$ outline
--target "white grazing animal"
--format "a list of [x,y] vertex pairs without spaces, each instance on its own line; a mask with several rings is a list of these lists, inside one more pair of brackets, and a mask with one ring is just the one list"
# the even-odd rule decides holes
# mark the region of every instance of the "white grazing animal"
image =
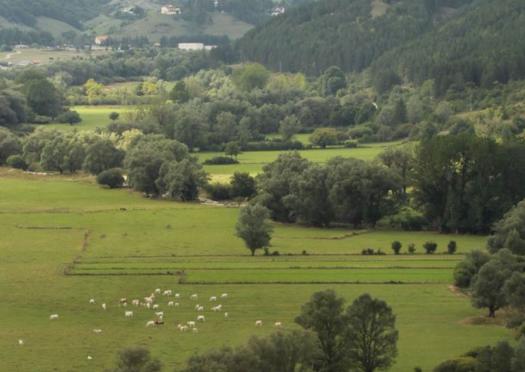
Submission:
[[136,299],[132,300],[132,305],[135,306],[139,306],[140,304],[140,300]]
[[176,293],[175,296],[175,298],[179,299],[180,298],[180,294],[178,293]]
[[146,327],[156,326],[155,325],[155,321],[149,321],[146,323]]
[[104,303],[103,302],[101,306],[103,310],[106,310],[107,308],[106,304]]
[[165,290],[163,293],[164,296],[172,296],[172,290]]
[[159,305],[158,304],[154,304],[152,307],[153,310],[159,309]]
[[197,324],[193,321],[188,321],[187,324],[190,328],[194,328],[196,325]]
[[127,298],[121,298],[119,301],[121,305],[127,304]]
[[282,326],[282,322],[275,322],[274,325],[276,328],[282,328],[283,324]]
[[198,333],[198,329],[197,328],[193,328],[192,331],[194,333]]
[[217,312],[221,311],[222,310],[222,306],[220,303],[219,305],[212,307],[212,311]]
[[89,360],[90,360],[94,359],[90,356],[87,356],[88,361]]
[[221,293],[221,298],[226,299],[224,298],[228,298],[228,294],[227,293],[223,293],[222,295]]
[[225,319],[228,319],[229,317],[229,316],[228,312],[225,312],[224,315]]
[[91,298],[89,301],[90,304],[95,304],[95,299]]
[[197,318],[197,321],[201,322],[205,322],[205,316],[201,315],[200,314]]
[[196,310],[199,312],[203,312],[204,310],[204,306],[198,306],[200,307]]
[[93,329],[93,331],[95,334],[99,334],[102,333],[102,330],[100,329]]
[[125,317],[128,318],[132,318],[133,316],[133,311],[125,311]]
[[57,320],[59,319],[59,315],[57,314],[54,314],[50,315],[49,319],[52,320]]
[[174,302],[173,301],[169,301],[167,305],[169,306],[167,307],[173,307],[174,306]]
[[192,294],[190,297],[190,299],[195,300],[199,299],[198,298],[198,295],[196,294]]
[[156,290],[154,291],[156,294],[160,294],[161,293],[161,289],[160,288],[156,288],[158,289],[154,289]]
[[18,342],[18,344],[22,346],[23,344],[24,346],[24,341],[21,339],[19,339]]
[[255,322],[255,326],[258,327],[262,327],[263,323],[262,320],[258,320]]
[[211,296],[213,297],[210,297],[209,301],[212,302],[216,302],[217,301],[217,297],[215,296]]
[[180,326],[179,328],[181,332],[187,332],[189,328],[188,326]]
[[164,312],[155,312],[155,315],[158,317],[163,317],[164,316]]

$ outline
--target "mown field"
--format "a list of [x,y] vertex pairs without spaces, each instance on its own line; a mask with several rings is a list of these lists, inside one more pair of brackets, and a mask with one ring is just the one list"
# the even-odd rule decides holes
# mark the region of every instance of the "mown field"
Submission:
[[76,130],[83,131],[91,131],[100,128],[106,128],[110,123],[109,115],[113,112],[117,112],[122,115],[135,109],[133,107],[125,106],[75,106],[70,109],[78,112],[82,120],[82,122],[73,125],[65,124],[53,124],[45,125],[46,128],[59,129],[57,130],[70,131]]
[[[484,313],[471,307],[468,298],[451,292],[449,286],[453,266],[465,252],[484,245],[484,237],[439,235],[431,233],[334,229],[323,230],[276,224],[272,250],[281,253],[277,257],[250,256],[233,232],[238,209],[149,200],[127,190],[102,190],[85,177],[31,176],[0,168],[0,291],[2,298],[0,309],[0,371],[92,371],[112,367],[117,350],[127,346],[145,345],[171,370],[192,354],[221,346],[242,344],[252,335],[264,336],[273,332],[272,322],[283,321],[286,331],[295,328],[293,321],[301,306],[316,291],[332,287],[349,302],[364,292],[383,298],[393,307],[398,319],[400,354],[392,372],[407,372],[418,366],[428,370],[442,360],[455,356],[472,348],[511,337],[507,329],[494,325],[472,325],[466,320]],[[166,307],[169,298],[163,297],[158,301],[165,314],[166,326],[157,328],[145,328],[146,321],[154,318],[152,310],[134,308],[134,319],[125,319],[124,310],[118,303],[120,298],[143,298],[156,288],[171,289],[181,294],[180,308]],[[177,332],[175,324],[196,319],[195,302],[188,299],[191,293],[199,294],[199,302],[205,306],[206,323],[199,325],[199,334]],[[421,244],[428,240],[437,241],[440,253],[451,238],[458,242],[459,254],[455,256],[440,254],[429,256],[422,254]],[[389,246],[392,240],[400,240],[406,246],[412,241],[419,248],[416,255],[392,256]],[[209,312],[208,296],[229,292],[229,298],[221,301],[230,318],[226,321],[221,313]],[[358,252],[367,247],[380,248],[389,254],[385,256],[363,257]],[[253,327],[256,319],[264,320],[263,328]],[[49,314],[58,313],[60,320],[50,322]],[[106,312],[99,306],[103,302],[109,306]],[[102,334],[94,334],[94,328],[103,329]],[[87,303],[91,297],[97,299],[94,305]],[[18,339],[24,339],[24,346],[18,345]]]
[[[227,179],[235,172],[246,172],[255,175],[261,172],[263,167],[267,164],[275,160],[284,151],[251,151],[241,153],[237,159],[240,164],[228,165],[206,165],[205,170],[212,175],[214,180],[223,181]],[[401,142],[393,142],[391,143],[381,143],[361,145],[359,148],[341,148],[313,149],[298,151],[303,157],[313,162],[320,163],[324,163],[335,157],[350,157],[365,160],[373,160],[388,147],[393,146],[400,146]],[[224,156],[223,153],[206,152],[197,155],[202,162],[208,159],[218,156]],[[307,141],[308,135],[301,135],[299,138],[303,141]]]

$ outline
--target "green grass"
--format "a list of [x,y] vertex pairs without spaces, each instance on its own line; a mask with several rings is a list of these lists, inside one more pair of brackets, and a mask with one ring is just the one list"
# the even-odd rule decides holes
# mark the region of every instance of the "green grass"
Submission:
[[6,52],[0,53],[0,59],[4,62],[9,62],[15,65],[24,61],[28,61],[37,65],[43,65],[58,61],[66,61],[80,57],[85,58],[98,56],[108,53],[103,50],[92,51],[90,53],[82,51],[78,52],[74,51],[58,50],[52,50],[32,48],[27,49],[22,49],[10,52]]
[[64,124],[55,124],[45,125],[46,128],[58,129],[66,131],[79,130],[84,130],[89,131],[106,127],[111,121],[109,118],[110,113],[117,112],[122,115],[135,109],[125,106],[77,106],[70,109],[79,112],[83,122],[74,125]]
[[[237,157],[240,164],[228,165],[210,165],[205,166],[205,170],[218,180],[222,181],[227,178],[235,172],[246,172],[255,175],[261,172],[263,166],[277,159],[277,157],[285,151],[252,151],[242,153]],[[390,143],[382,143],[362,145],[357,148],[339,148],[317,149],[303,150],[299,152],[303,157],[313,162],[320,163],[325,163],[330,159],[336,157],[351,157],[364,160],[373,160],[388,147],[401,145],[399,141]],[[218,156],[224,156],[223,153],[210,152],[198,154],[199,159],[202,161]]]
[[[457,240],[460,254],[483,245],[484,237],[458,236],[388,231],[354,231],[342,229],[323,230],[276,224],[272,250],[280,250],[280,257],[250,257],[240,240],[233,235],[238,209],[148,200],[126,190],[107,190],[99,188],[87,177],[41,177],[0,169],[0,291],[2,298],[0,309],[0,369],[8,371],[94,371],[112,367],[116,351],[126,346],[145,345],[171,370],[195,353],[227,345],[240,345],[253,335],[267,335],[274,331],[271,324],[282,320],[286,330],[297,328],[292,321],[313,292],[332,287],[349,302],[366,291],[385,300],[394,308],[400,333],[399,356],[392,372],[408,372],[418,365],[428,371],[442,360],[456,356],[474,347],[510,338],[510,331],[495,325],[471,325],[463,320],[485,313],[472,308],[468,298],[453,293],[448,289],[453,265],[462,257],[439,254],[430,257],[424,254],[393,256],[389,248],[391,241],[414,242],[419,246],[428,239],[439,243],[441,253],[449,239]],[[121,297],[142,298],[156,288],[169,288],[181,293],[180,308],[167,308],[167,297],[159,300],[167,322],[163,328],[145,329],[145,322],[153,317],[152,311],[136,308],[133,320],[126,320],[118,301]],[[191,293],[199,293],[199,302],[206,306],[207,322],[199,327],[199,334],[182,334],[176,331],[175,324],[195,319],[194,302],[189,299]],[[207,297],[227,291],[231,296],[222,302],[230,317],[229,321],[224,320],[222,314],[210,312]],[[361,249],[370,246],[382,249],[390,255],[365,257],[358,254]],[[185,270],[186,284],[179,284],[179,275],[162,275],[164,270]],[[90,275],[64,275],[64,270],[74,263],[72,273]],[[52,312],[60,315],[58,322],[47,319]],[[264,328],[254,328],[256,319],[264,320]],[[358,282],[371,284],[334,284],[334,282]],[[102,328],[102,335],[93,334],[93,328]],[[100,307],[103,301],[109,305],[105,313]],[[90,297],[98,300],[96,305],[88,304]],[[253,284],[226,284],[226,282],[249,282]],[[383,284],[392,281],[401,281],[407,284]],[[18,338],[25,341],[24,347],[17,344]],[[286,284],[272,284],[275,280]]]

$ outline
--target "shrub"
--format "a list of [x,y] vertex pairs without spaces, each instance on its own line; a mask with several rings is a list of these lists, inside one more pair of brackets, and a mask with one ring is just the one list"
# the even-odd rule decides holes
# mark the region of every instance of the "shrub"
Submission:
[[73,125],[74,124],[80,123],[82,120],[78,112],[74,111],[69,111],[69,110],[59,115],[56,119],[57,122],[62,123]]
[[408,231],[419,231],[423,229],[427,224],[425,217],[419,212],[409,207],[404,207],[396,214],[388,217],[383,221],[380,222],[380,224],[385,224],[389,227],[396,229],[400,229]]
[[7,158],[6,163],[8,166],[17,169],[26,170],[28,169],[28,165],[25,161],[22,156],[18,155],[12,155]]
[[212,183],[214,184],[209,184],[206,186],[206,190],[208,193],[211,199],[217,201],[229,200],[231,197],[232,191],[231,193],[232,189],[231,185],[218,183]]
[[477,371],[480,366],[480,364],[475,358],[471,357],[461,357],[456,359],[455,359],[444,362],[435,368],[433,372],[473,372]]
[[291,141],[287,142],[281,141],[261,141],[259,142],[250,142],[242,146],[243,151],[281,151],[296,150],[300,150],[304,149],[304,145],[298,141]]
[[231,179],[230,185],[231,187],[231,197],[234,198],[240,197],[241,198],[251,198],[256,195],[256,184],[255,180],[249,173],[245,173],[235,172]]
[[239,162],[235,159],[230,157],[224,156],[218,156],[213,158],[205,160],[204,163],[206,165],[222,165],[239,164]]
[[107,186],[112,189],[122,187],[125,181],[124,177],[121,170],[117,168],[113,168],[102,172],[97,176],[97,183],[104,186]]
[[425,243],[424,244],[423,246],[426,252],[426,254],[434,254],[437,250],[438,246],[437,243],[429,241]]
[[37,124],[47,124],[51,123],[52,120],[53,119],[47,116],[35,115],[32,121],[32,123]]
[[447,250],[448,254],[452,255],[456,253],[457,249],[457,245],[456,241],[451,241],[448,243]]
[[395,255],[399,255],[402,247],[402,243],[398,241],[394,241],[393,243],[392,241],[391,247],[395,254]]
[[111,112],[109,115],[110,120],[112,121],[116,121],[120,116],[121,115],[117,112]]
[[408,246],[408,250],[409,254],[415,254],[416,250],[416,247],[414,243],[410,243]]

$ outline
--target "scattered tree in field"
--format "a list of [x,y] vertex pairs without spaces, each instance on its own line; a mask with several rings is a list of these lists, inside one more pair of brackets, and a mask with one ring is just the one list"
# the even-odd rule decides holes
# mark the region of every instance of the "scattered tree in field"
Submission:
[[487,308],[489,312],[488,316],[494,318],[497,311],[508,304],[507,298],[503,289],[507,280],[511,277],[516,265],[516,257],[507,249],[502,250],[488,262],[482,266],[477,275],[473,278],[472,285],[472,302],[474,307],[479,308]]
[[115,121],[119,119],[120,115],[118,112],[111,112],[109,115],[109,119],[114,122]]
[[514,308],[519,310],[523,313],[525,313],[525,274],[518,272],[514,272],[510,278],[505,282],[503,289],[508,304]]
[[71,125],[77,124],[83,121],[82,120],[82,119],[77,111],[73,111],[69,110],[57,116],[56,121],[60,123],[65,123]]
[[410,243],[408,246],[408,250],[409,254],[414,255],[416,251],[416,247],[414,243]]
[[185,201],[194,201],[198,199],[199,189],[207,184],[207,176],[201,165],[192,159],[185,159],[179,162],[176,161],[166,162],[161,166],[156,184],[160,194],[167,195],[174,200]]
[[230,181],[232,197],[251,198],[255,196],[257,191],[256,188],[256,181],[249,173],[235,172]]
[[318,362],[320,371],[335,372],[346,370],[347,365],[345,343],[344,339],[345,323],[343,312],[344,300],[336,295],[335,291],[327,290],[322,292],[318,292],[312,295],[310,301],[303,305],[301,309],[301,314],[297,317],[295,321],[304,328],[317,334],[320,347],[322,353]]
[[448,254],[452,255],[456,253],[457,249],[457,245],[456,241],[450,241],[447,246],[447,250]]
[[351,360],[351,365],[363,372],[373,372],[378,369],[383,370],[388,369],[393,364],[398,353],[397,346],[398,336],[398,332],[395,327],[396,318],[391,309],[386,302],[377,299],[373,299],[369,294],[364,294],[354,301],[352,305],[347,309],[345,316],[345,350],[346,356]]
[[402,248],[402,243],[398,241],[394,241],[393,243],[392,241],[391,247],[395,254],[395,255],[399,255]]
[[273,228],[268,220],[270,216],[268,209],[259,204],[253,204],[245,207],[240,210],[239,218],[236,226],[237,236],[244,240],[246,246],[251,252],[253,257],[255,254],[256,250],[269,248]]
[[425,249],[426,254],[434,254],[437,250],[438,246],[437,243],[429,241],[423,244],[423,248]]
[[100,139],[87,147],[83,167],[87,171],[92,174],[97,175],[102,172],[109,169],[120,167],[125,156],[124,152],[116,148],[110,140]]
[[333,128],[317,128],[314,132],[310,137],[310,142],[314,145],[318,146],[324,149],[328,146],[332,145],[336,145],[339,141],[339,134],[337,130]]
[[159,360],[151,357],[149,350],[141,347],[134,347],[121,350],[118,354],[117,365],[111,372],[158,372],[162,370],[162,365]]
[[122,187],[125,181],[124,177],[121,170],[117,168],[112,168],[114,169],[109,169],[102,172],[97,176],[97,183],[101,185],[107,186],[111,189],[120,188]]
[[476,251],[469,252],[462,261],[458,263],[454,270],[454,284],[461,288],[467,288],[471,286],[472,280],[477,274],[483,265],[487,263],[490,259],[490,256],[486,252],[478,250],[474,250]]
[[45,78],[43,79],[38,79],[30,81],[26,84],[24,88],[27,98],[27,103],[36,114],[53,118],[57,116],[62,110],[62,98],[59,92],[51,82]]
[[21,155],[12,155],[7,158],[6,165],[15,169],[26,170],[27,170],[28,166],[27,164]]
[[508,212],[495,226],[495,233],[489,238],[488,243],[489,250],[494,253],[503,248],[509,249],[516,254],[525,255],[525,200],[523,200],[515,207]]
[[13,134],[7,129],[0,127],[0,165],[3,165],[10,156],[20,154],[22,150],[21,144],[17,137]]
[[225,154],[233,158],[237,158],[237,156],[241,153],[241,149],[239,144],[236,142],[230,142],[226,144],[225,149]]

